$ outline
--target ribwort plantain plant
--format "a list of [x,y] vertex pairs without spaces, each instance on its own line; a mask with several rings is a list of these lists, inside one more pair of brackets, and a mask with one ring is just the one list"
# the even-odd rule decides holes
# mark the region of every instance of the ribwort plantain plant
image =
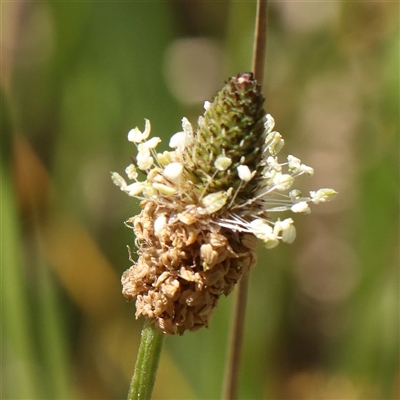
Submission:
[[[259,238],[267,248],[274,248],[280,241],[292,243],[296,235],[293,218],[272,218],[280,212],[310,213],[309,203],[318,204],[332,199],[337,193],[332,189],[320,189],[305,196],[293,186],[296,178],[302,175],[313,176],[313,169],[290,154],[282,164],[277,156],[284,144],[283,138],[274,128],[274,119],[264,110],[261,89],[251,72],[246,72],[230,78],[211,102],[205,102],[205,111],[194,128],[186,118],[182,118],[182,130],[171,137],[169,144],[172,150],[157,154],[156,147],[161,141],[158,137],[149,138],[151,127],[146,119],[144,132],[135,127],[128,134],[128,140],[136,145],[138,152],[135,163],[126,167],[126,174],[133,183],[128,183],[117,172],[112,174],[113,182],[130,196],[141,200],[141,213],[129,219],[127,223],[134,230],[139,258],[122,276],[123,294],[129,300],[136,300],[136,317],[144,316],[162,334],[180,334],[209,326],[211,317],[221,295],[228,295],[237,283],[256,263],[255,243]],[[142,182],[138,178],[138,169],[145,173],[146,179]]]
[[[172,150],[159,153],[155,150],[161,140],[157,137],[149,138],[151,128],[150,121],[146,120],[144,132],[135,127],[128,134],[128,140],[136,145],[138,152],[135,162],[126,168],[126,175],[133,182],[128,184],[117,172],[112,173],[113,182],[130,196],[139,199],[142,212],[128,219],[127,224],[134,230],[139,259],[122,275],[123,295],[129,300],[136,300],[136,319],[143,315],[146,319],[128,399],[150,399],[164,336],[184,333],[209,326],[211,317],[221,295],[228,295],[238,282],[242,282],[236,302],[233,335],[224,398],[231,400],[237,398],[237,379],[244,320],[244,311],[246,300],[247,274],[256,263],[256,243],[259,238],[269,250],[281,242],[292,243],[296,235],[293,218],[272,218],[281,212],[310,213],[309,203],[318,204],[332,199],[337,195],[333,189],[325,188],[310,192],[306,197],[293,186],[296,178],[302,175],[312,176],[315,171],[291,154],[283,163],[276,157],[284,145],[283,137],[274,129],[274,119],[265,111],[261,86],[255,75],[262,80],[266,37],[266,1],[259,0],[257,4],[257,20],[253,64],[254,73],[245,72],[229,79],[211,102],[205,101],[203,115],[199,117],[195,129],[186,117],[182,119],[182,130],[171,137],[169,145]],[[147,176],[143,181],[138,179],[138,169]]]
[[[277,154],[284,144],[281,134],[273,130],[274,120],[263,108],[261,89],[250,72],[229,79],[212,103],[206,102],[204,115],[200,117],[196,130],[185,117],[182,121],[182,130],[171,137],[170,145],[174,150],[157,153],[155,149],[160,140],[157,136],[147,140],[150,133],[150,123],[147,119],[143,133],[137,127],[129,132],[128,139],[138,147],[137,165],[130,164],[125,173],[135,182],[128,184],[117,172],[112,175],[114,182],[126,193],[141,200],[142,213],[127,220],[135,232],[139,259],[122,277],[123,293],[128,300],[136,300],[136,317],[144,316],[163,334],[183,334],[186,330],[195,331],[204,326],[208,327],[212,313],[221,295],[228,295],[240,279],[256,262],[255,246],[257,238],[262,240],[267,248],[274,248],[281,241],[292,243],[296,234],[292,218],[272,220],[272,215],[284,211],[310,213],[309,202],[316,203],[327,201],[335,196],[333,189],[321,189],[304,197],[298,189],[291,189],[297,176],[313,174],[313,169],[301,163],[299,159],[290,155],[283,164],[278,161]],[[146,181],[138,181],[137,167],[147,175]]]

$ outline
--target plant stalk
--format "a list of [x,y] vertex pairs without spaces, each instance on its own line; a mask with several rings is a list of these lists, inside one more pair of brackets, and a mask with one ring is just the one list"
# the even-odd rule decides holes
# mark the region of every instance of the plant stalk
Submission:
[[[247,301],[248,283],[248,275],[244,275],[238,285],[234,302],[234,306],[230,340],[229,345],[229,350],[227,367],[225,375],[225,379],[223,395],[223,400],[236,400],[238,397],[238,391],[239,375],[245,323],[245,314]],[[259,85],[263,85],[266,46],[267,28],[267,12],[268,0],[257,0],[257,6],[256,23],[254,40],[253,53],[252,68],[254,75],[257,80]]]
[[267,27],[268,5],[268,0],[258,0],[257,4],[256,25],[255,30],[253,52],[252,68],[254,75],[260,86],[264,85],[263,84],[264,72],[265,60],[267,37]]
[[157,370],[162,348],[164,343],[165,335],[157,331],[153,324],[144,327],[141,334],[141,339],[135,366],[134,373],[132,378],[128,395],[128,400],[150,400],[152,395]]
[[239,373],[244,330],[244,325],[247,295],[249,275],[244,275],[241,280],[236,291],[231,331],[231,336],[229,344],[229,352],[227,362],[227,366],[224,391],[223,396],[223,400],[236,400],[238,397],[238,391]]

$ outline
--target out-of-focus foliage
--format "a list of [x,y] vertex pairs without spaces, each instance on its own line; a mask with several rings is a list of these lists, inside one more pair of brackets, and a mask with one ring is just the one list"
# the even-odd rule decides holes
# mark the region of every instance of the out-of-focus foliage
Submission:
[[[2,399],[124,399],[134,365],[142,321],[135,321],[133,304],[126,303],[120,292],[120,273],[130,266],[126,245],[133,246],[133,233],[122,224],[139,206],[111,184],[110,170],[122,172],[134,151],[125,134],[136,125],[143,129],[145,117],[151,120],[154,134],[162,138],[166,148],[169,136],[181,129],[180,120],[185,115],[194,123],[202,111],[202,102],[212,97],[227,77],[250,69],[256,2],[48,2],[7,2],[2,4],[2,152],[1,189],[2,347]],[[303,161],[316,169],[315,177],[304,181],[304,190],[325,186],[335,188],[340,194],[334,202],[316,207],[310,216],[296,218],[298,237],[294,245],[259,251],[259,262],[251,276],[240,399],[396,399],[399,395],[399,274],[398,267],[399,3],[389,2],[274,2],[270,4],[265,84],[266,107],[286,140],[285,152],[300,154]],[[209,329],[166,339],[153,399],[219,399],[223,377],[232,298],[222,299]]]

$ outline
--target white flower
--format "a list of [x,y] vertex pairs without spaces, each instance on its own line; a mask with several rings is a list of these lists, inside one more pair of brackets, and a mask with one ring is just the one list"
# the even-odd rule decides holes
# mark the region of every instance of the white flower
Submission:
[[[332,189],[325,188],[310,192],[310,197],[303,196],[300,190],[292,188],[296,178],[302,175],[312,176],[314,169],[302,163],[300,159],[288,154],[286,162],[279,162],[277,154],[285,144],[279,132],[273,131],[274,121],[270,115],[266,115],[264,125],[266,138],[262,150],[262,158],[253,171],[244,163],[247,158],[243,157],[237,167],[237,174],[240,182],[233,187],[210,193],[209,187],[219,171],[231,175],[234,161],[222,151],[212,163],[216,153],[210,153],[210,162],[214,171],[206,176],[204,188],[197,177],[190,169],[196,167],[196,160],[189,157],[187,152],[194,137],[193,127],[186,118],[182,118],[182,131],[174,134],[168,143],[173,150],[156,153],[156,147],[161,141],[159,137],[148,138],[150,131],[150,122],[146,120],[144,133],[137,128],[129,132],[128,139],[137,145],[136,166],[132,164],[125,169],[126,175],[135,182],[129,185],[118,173],[112,173],[112,181],[129,195],[142,200],[147,198],[163,207],[177,209],[177,218],[188,225],[197,223],[199,216],[210,219],[210,223],[214,223],[236,232],[250,233],[262,241],[267,248],[273,248],[281,241],[292,244],[297,234],[292,218],[282,220],[272,218],[275,213],[286,211],[309,214],[311,210],[308,203],[318,204],[333,199],[337,193]],[[155,236],[164,235],[167,222],[166,214],[157,217],[154,222]],[[250,193],[252,197],[242,195],[245,184],[253,179]],[[145,172],[148,177],[142,182],[138,181],[138,168]],[[198,122],[199,126],[205,123],[205,119],[201,115]],[[204,106],[206,110],[212,105],[207,101]]]

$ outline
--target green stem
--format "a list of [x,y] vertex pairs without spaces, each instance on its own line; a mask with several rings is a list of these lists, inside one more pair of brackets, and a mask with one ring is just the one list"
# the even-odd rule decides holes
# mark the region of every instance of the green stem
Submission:
[[141,339],[133,377],[132,378],[128,395],[128,400],[150,400],[152,393],[159,361],[162,348],[165,337],[166,336],[156,330],[153,324],[143,327],[141,335]]

